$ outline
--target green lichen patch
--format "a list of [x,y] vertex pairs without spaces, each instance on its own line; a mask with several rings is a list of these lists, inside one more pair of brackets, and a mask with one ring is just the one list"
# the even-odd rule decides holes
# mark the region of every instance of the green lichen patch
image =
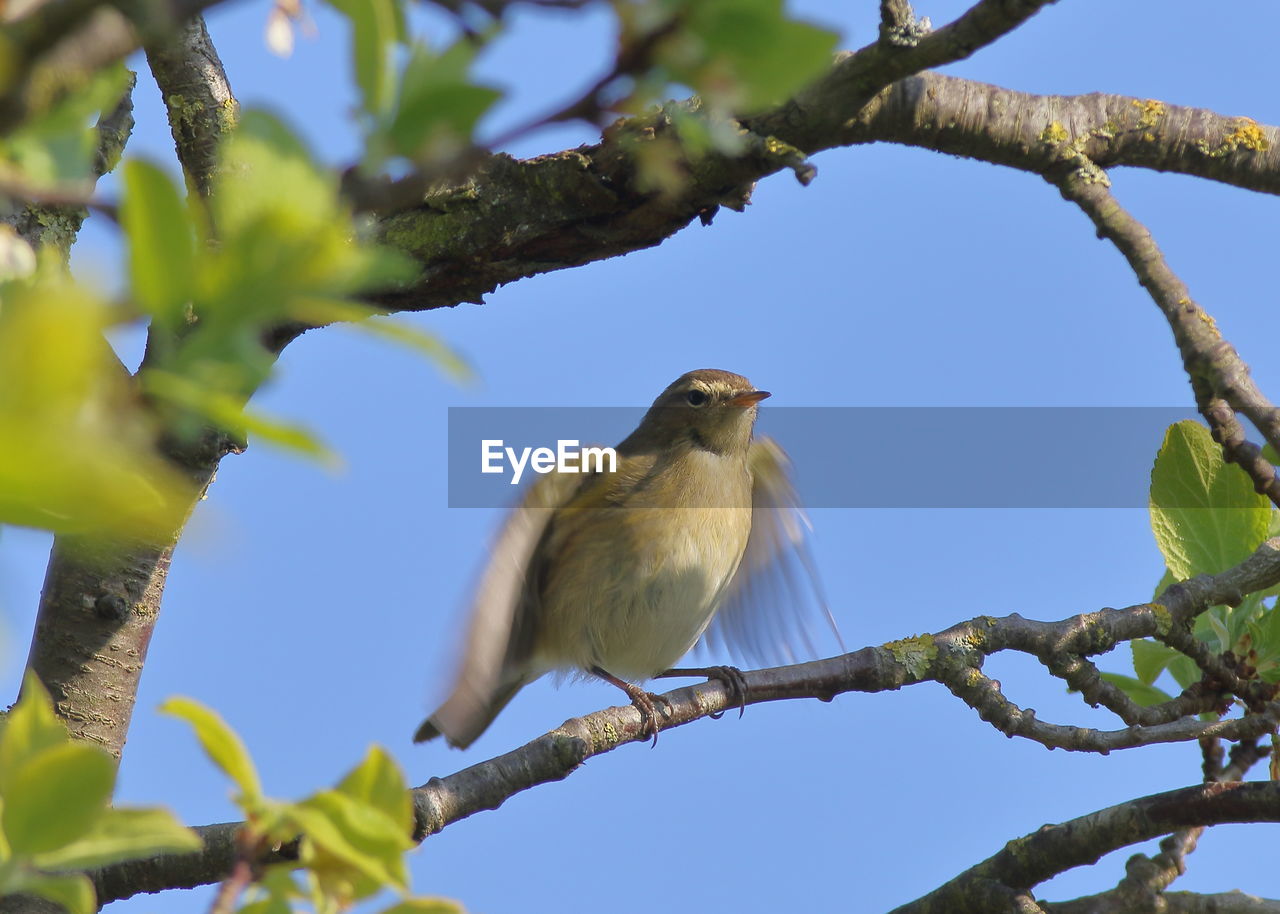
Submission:
[[1270,144],[1262,127],[1253,118],[1243,117],[1233,118],[1233,127],[1216,145],[1202,139],[1196,141],[1195,146],[1204,155],[1211,158],[1222,158],[1240,149],[1255,152],[1267,151]]
[[1173,622],[1172,615],[1168,608],[1159,603],[1152,603],[1151,608],[1157,624],[1157,633],[1162,636],[1166,635],[1171,631]]
[[1134,100],[1132,104],[1139,112],[1137,127],[1144,130],[1152,127],[1167,114],[1167,106],[1162,102],[1155,99],[1146,99],[1144,100]]
[[1069,138],[1069,134],[1065,127],[1058,121],[1054,121],[1047,125],[1039,136],[1041,142],[1054,145],[1066,142]]
[[913,677],[920,679],[926,676],[932,663],[936,660],[938,653],[936,643],[931,635],[926,634],[884,643],[883,648],[889,652],[898,663],[904,666]]

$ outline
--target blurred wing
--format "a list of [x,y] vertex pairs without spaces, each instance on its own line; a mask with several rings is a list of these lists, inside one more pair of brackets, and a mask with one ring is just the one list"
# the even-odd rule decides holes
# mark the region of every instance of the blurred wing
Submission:
[[743,559],[703,640],[708,648],[724,647],[734,655],[754,665],[779,665],[817,657],[812,635],[817,626],[829,627],[843,653],[845,649],[825,599],[806,537],[812,526],[801,507],[790,476],[791,462],[780,446],[768,437],[754,440],[748,456],[753,476],[752,527]]
[[454,691],[485,698],[499,688],[511,663],[520,663],[529,648],[529,612],[520,613],[522,601],[526,600],[528,571],[536,549],[556,509],[566,502],[584,479],[578,475],[551,473],[536,478],[517,507],[511,510],[499,531],[473,600],[464,658]]

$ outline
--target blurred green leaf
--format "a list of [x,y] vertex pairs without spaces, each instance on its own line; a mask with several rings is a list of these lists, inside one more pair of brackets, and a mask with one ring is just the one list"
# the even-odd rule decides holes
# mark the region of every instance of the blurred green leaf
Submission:
[[395,65],[394,52],[397,44],[404,40],[405,26],[401,4],[395,0],[327,0],[333,7],[349,19],[352,30],[353,65],[355,80],[362,93],[362,100],[365,111],[377,118],[390,107],[395,85]]
[[130,388],[128,374],[115,357],[103,335],[109,317],[105,306],[96,296],[61,275],[61,267],[44,256],[36,276],[0,286],[0,441],[22,442],[22,447],[0,448],[0,521],[76,533],[116,533],[152,539],[168,537],[182,518],[191,498],[191,485],[154,451],[155,431]]
[[337,789],[341,792],[382,812],[407,836],[414,826],[412,804],[405,779],[397,763],[384,749],[376,745],[370,747],[363,761],[340,782]]
[[216,766],[235,782],[243,794],[242,800],[248,804],[254,804],[263,798],[260,781],[252,760],[240,738],[215,711],[192,699],[183,697],[172,697],[160,705],[160,711],[183,720],[192,727],[203,749]]
[[472,83],[467,75],[476,51],[469,42],[460,40],[437,56],[422,43],[414,43],[402,79],[398,103],[386,131],[392,151],[415,161],[427,161],[434,157],[452,155],[471,141],[477,122],[503,94],[498,90]]
[[1266,537],[1272,516],[1269,500],[1254,492],[1249,477],[1238,468],[1225,463],[1208,430],[1194,421],[1186,420],[1170,426],[1153,468],[1150,495],[1150,515],[1153,532],[1170,571],[1179,581],[1204,573],[1219,573],[1245,559]]
[[330,891],[340,894],[350,890],[352,899],[368,897],[386,887],[408,891],[408,876],[403,854],[413,846],[409,832],[381,810],[346,793],[337,791],[323,791],[291,807],[289,814],[307,838],[303,859],[317,880]]
[[250,435],[255,435],[280,447],[332,463],[337,463],[337,456],[303,427],[272,418],[246,408],[239,397],[202,387],[180,376],[162,371],[151,371],[145,377],[148,392],[199,413],[217,426],[244,440]]
[[266,326],[297,317],[294,308],[306,297],[344,298],[415,277],[419,267],[405,255],[386,247],[360,241],[347,206],[339,200],[336,177],[315,165],[303,146],[278,119],[259,111],[248,111],[224,148],[222,175],[212,201],[221,241],[202,270],[200,317],[235,327]]
[[123,64],[115,64],[94,72],[80,89],[63,97],[51,108],[28,120],[0,139],[0,176],[42,187],[75,182],[85,182],[92,178],[98,138],[92,122],[96,117],[117,104],[130,83],[130,76]]
[[67,870],[97,867],[127,859],[199,850],[203,844],[194,831],[181,825],[168,810],[156,808],[108,808],[85,834],[56,850],[36,856],[33,862],[43,870]]
[[186,307],[193,295],[195,274],[195,247],[191,221],[183,199],[175,185],[160,168],[134,158],[126,162],[123,169],[124,195],[121,212],[122,226],[128,240],[130,276],[134,298],[138,305],[174,331],[185,321]]
[[46,750],[67,743],[69,738],[65,723],[56,716],[49,694],[33,671],[27,670],[19,699],[4,718],[0,730],[0,797],[12,791],[12,779],[28,761]]
[[[360,310],[353,297],[414,277],[419,267],[402,253],[362,240],[347,205],[339,199],[337,177],[315,163],[304,144],[277,118],[263,111],[244,111],[237,127],[221,149],[217,184],[209,202],[217,242],[195,244],[193,278],[176,297],[190,293],[193,322],[184,322],[140,377],[145,390],[165,405],[169,430],[178,437],[191,437],[210,424],[242,439],[248,434],[315,458],[334,459],[313,434],[298,426],[246,409],[247,401],[270,377],[276,358],[265,342],[274,329],[300,322],[311,323],[319,301],[332,308]],[[174,298],[175,276],[152,283],[170,290],[153,298]],[[447,365],[447,349],[434,342],[432,354]],[[166,197],[171,217],[179,216],[173,195]],[[192,224],[188,212],[188,238],[206,227]]]
[[240,914],[292,914],[291,899],[304,897],[296,885],[290,868],[283,866],[271,866],[266,869],[252,891],[262,896],[241,907]]
[[317,325],[341,323],[355,330],[409,347],[429,359],[454,380],[460,383],[473,381],[475,377],[473,369],[463,356],[434,334],[422,330],[405,321],[388,317],[365,305],[339,300],[313,299],[299,302],[296,312],[301,319]]
[[[836,33],[786,16],[782,0],[669,0],[665,3],[641,3],[619,0],[614,4],[622,25],[623,48],[639,47],[662,29],[668,30],[654,48],[654,60],[666,71],[669,80],[692,88],[711,109],[749,114],[785,100],[830,67],[838,38]],[[632,97],[631,108],[649,103],[651,99]]]
[[103,813],[114,783],[114,765],[107,755],[92,745],[68,742],[47,749],[28,759],[10,776],[0,820],[13,855],[34,855],[56,850],[82,836]]
[[11,891],[36,895],[60,905],[71,914],[96,914],[98,908],[96,896],[91,882],[84,874],[49,875],[33,873],[23,873],[19,882],[10,887]]
[[1132,677],[1113,673],[1102,673],[1101,678],[1119,688],[1136,703],[1144,707],[1152,706],[1171,700],[1170,696],[1161,689]]

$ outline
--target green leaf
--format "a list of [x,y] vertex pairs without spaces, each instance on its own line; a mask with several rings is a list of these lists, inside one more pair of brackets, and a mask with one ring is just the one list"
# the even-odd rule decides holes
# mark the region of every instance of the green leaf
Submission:
[[[682,0],[667,7],[678,25],[656,45],[655,58],[673,81],[692,87],[710,107],[744,115],[785,100],[830,67],[838,36],[833,32],[786,16],[782,0]],[[623,46],[633,47],[651,39],[647,36],[668,25],[656,22],[649,4],[619,4],[618,11],[623,23]]]
[[204,416],[213,425],[226,431],[243,441],[253,434],[272,444],[332,464],[339,462],[337,456],[305,428],[249,410],[238,396],[202,387],[181,376],[157,370],[146,373],[145,386],[148,392]]
[[91,881],[84,874],[48,875],[31,873],[23,874],[20,884],[13,890],[38,896],[62,906],[71,914],[96,914],[98,908],[96,896]]
[[1219,607],[1215,607],[1201,616],[1207,621],[1218,651],[1229,650],[1233,644],[1231,633],[1226,623],[1222,617],[1224,614]]
[[1171,700],[1170,696],[1162,690],[1154,686],[1121,674],[1107,673],[1102,673],[1101,678],[1119,688],[1136,703],[1145,707],[1159,704]]
[[15,130],[0,139],[0,176],[16,175],[20,181],[38,186],[50,186],[89,181],[93,176],[93,166],[98,144],[98,133],[90,124],[91,118],[116,105],[129,85],[131,77],[122,63],[96,70],[81,88],[62,97],[54,106],[26,121]]
[[159,710],[184,721],[193,728],[202,747],[213,763],[236,783],[243,795],[243,802],[251,804],[259,802],[263,796],[260,781],[252,760],[240,738],[215,711],[192,699],[184,697],[172,697],[162,704]]
[[56,715],[48,693],[34,671],[28,670],[25,675],[19,700],[4,719],[0,734],[0,797],[9,794],[12,789],[12,780],[27,762],[44,751],[68,742],[69,738],[65,724]]
[[126,162],[123,169],[124,193],[121,212],[122,223],[129,245],[129,266],[133,295],[139,306],[159,319],[172,330],[184,323],[186,306],[194,294],[195,252],[192,224],[182,197],[172,181],[161,169],[149,163],[134,159]]
[[324,791],[292,807],[288,812],[307,839],[308,868],[321,881],[353,882],[357,897],[367,897],[388,886],[407,892],[408,876],[403,856],[413,845],[408,831],[381,810],[344,792]]
[[[322,231],[328,221],[336,217],[336,180],[316,167],[305,144],[276,115],[257,109],[243,111],[239,123],[221,147],[217,189],[210,200],[222,242],[264,225],[280,235],[297,229]],[[241,306],[251,310],[256,304],[249,302]],[[270,250],[260,255],[269,260]],[[285,237],[279,240],[306,241]]]
[[181,825],[169,811],[157,808],[109,808],[84,835],[57,850],[36,856],[34,863],[44,870],[67,870],[97,867],[127,859],[153,856],[159,854],[197,851],[203,846],[195,832]]
[[110,318],[104,303],[95,294],[67,279],[57,257],[42,256],[38,273],[29,280],[4,284],[0,291],[0,441],[23,442],[21,447],[0,448],[0,521],[78,534],[119,534],[166,541],[190,504],[192,486],[154,451],[155,428],[130,388],[130,379],[103,337]]
[[311,299],[299,303],[294,313],[301,319],[316,324],[342,323],[354,330],[409,347],[427,358],[454,380],[460,383],[474,381],[474,371],[465,358],[436,335],[422,330],[405,321],[387,317],[366,305],[338,300]]
[[1192,659],[1182,654],[1169,663],[1168,670],[1181,689],[1185,689],[1202,678],[1202,672]]
[[1153,468],[1150,495],[1150,515],[1153,532],[1170,571],[1179,581],[1204,573],[1218,573],[1243,561],[1266,537],[1272,516],[1269,500],[1253,491],[1251,481],[1238,467],[1227,465],[1207,429],[1188,419],[1170,426]]
[[397,0],[328,0],[331,5],[350,20],[352,29],[354,79],[361,90],[364,110],[376,117],[384,113],[390,106],[395,86],[394,52],[396,44],[403,41],[405,30],[403,11]]
[[363,761],[344,778],[337,787],[339,791],[384,813],[406,835],[411,832],[413,825],[412,802],[402,772],[393,758],[382,748],[376,745],[370,747]]
[[1253,631],[1255,640],[1255,648],[1261,658],[1268,659],[1273,659],[1280,656],[1280,608],[1274,607],[1265,611],[1256,621]]
[[[413,278],[419,269],[408,257],[392,249],[360,241],[348,206],[339,199],[336,177],[314,165],[304,147],[277,118],[250,110],[223,150],[222,176],[212,200],[221,243],[202,263],[199,295],[205,358],[218,358],[225,349],[234,354],[261,336],[245,332],[297,318],[294,311],[307,298],[343,298]],[[254,388],[239,391],[247,396]]]
[[0,818],[5,833],[14,855],[34,855],[56,850],[83,836],[101,815],[111,794],[115,774],[113,762],[103,751],[89,744],[69,742],[46,749],[25,762],[11,777]]
[[1182,655],[1176,650],[1158,642],[1147,639],[1136,639],[1131,642],[1134,668],[1140,682],[1148,685],[1152,684],[1174,659]]
[[386,131],[392,151],[416,161],[430,161],[438,144],[445,144],[442,153],[448,156],[470,142],[478,121],[502,96],[501,91],[472,83],[467,75],[476,50],[469,42],[460,40],[437,56],[425,44],[415,43],[403,74],[399,100]]

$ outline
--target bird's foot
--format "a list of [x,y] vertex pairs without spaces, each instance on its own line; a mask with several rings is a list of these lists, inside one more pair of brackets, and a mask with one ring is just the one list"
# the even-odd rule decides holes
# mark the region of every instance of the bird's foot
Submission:
[[642,721],[642,733],[652,735],[651,747],[656,747],[658,738],[659,726],[657,706],[661,704],[664,708],[663,715],[668,716],[671,712],[670,702],[664,697],[647,691],[634,684],[616,677],[599,667],[593,667],[589,672],[624,691],[641,715]]
[[[730,695],[730,703],[738,705],[742,718],[747,703],[748,685],[744,674],[738,667],[725,665],[719,665],[701,668],[687,668],[671,669],[658,674],[655,678],[705,677],[709,680],[717,680],[725,686]],[[722,718],[724,711],[709,714],[714,719]]]

